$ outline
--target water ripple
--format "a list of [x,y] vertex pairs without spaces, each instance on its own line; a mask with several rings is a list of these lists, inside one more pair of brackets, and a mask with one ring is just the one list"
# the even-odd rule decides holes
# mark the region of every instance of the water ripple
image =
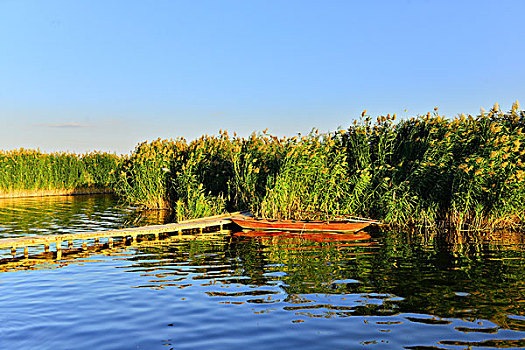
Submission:
[[[241,348],[260,349],[340,349],[370,347],[400,349],[517,348],[525,346],[525,277],[523,267],[525,249],[519,246],[485,245],[463,249],[426,245],[392,232],[373,237],[353,236],[344,237],[253,233],[219,234],[207,238],[143,242],[67,252],[57,261],[52,254],[4,262],[0,274],[0,349],[237,349]],[[71,224],[98,229],[122,223],[119,214],[114,214],[115,221],[111,224],[111,203],[98,212],[92,207],[98,204],[87,204],[69,212],[63,220],[45,220],[50,211],[43,208],[36,218],[49,223],[35,228],[28,217],[17,227],[15,221],[17,215],[28,215],[30,205],[11,208],[0,232],[21,232],[31,225],[30,235],[50,228],[64,233]],[[55,218],[70,205],[66,202],[52,210]]]

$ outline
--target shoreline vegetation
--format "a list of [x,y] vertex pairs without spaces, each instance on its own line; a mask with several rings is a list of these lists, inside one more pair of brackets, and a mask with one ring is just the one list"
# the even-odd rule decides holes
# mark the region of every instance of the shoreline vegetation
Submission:
[[21,193],[73,193],[77,191],[113,191],[125,201],[149,209],[173,209],[178,220],[214,215],[226,211],[249,210],[263,217],[289,219],[308,219],[350,215],[370,217],[394,226],[422,226],[428,228],[450,227],[459,230],[520,229],[525,222],[525,113],[516,102],[509,112],[503,113],[497,105],[476,117],[460,115],[452,119],[441,116],[436,112],[396,122],[396,115],[381,116],[374,120],[363,111],[362,117],[347,129],[323,134],[314,129],[309,135],[279,138],[263,132],[242,138],[221,130],[217,136],[205,136],[190,142],[183,139],[146,141],[139,144],[131,154],[122,156],[99,152],[82,154],[62,153],[48,154],[35,150],[0,151],[0,196]]

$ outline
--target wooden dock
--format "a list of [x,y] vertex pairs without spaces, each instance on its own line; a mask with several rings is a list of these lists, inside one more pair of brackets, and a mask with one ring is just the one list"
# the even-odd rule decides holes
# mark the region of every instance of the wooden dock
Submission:
[[184,231],[191,231],[198,230],[201,234],[205,228],[215,227],[222,231],[224,226],[232,223],[231,218],[249,216],[250,214],[246,212],[237,212],[198,219],[196,219],[162,225],[154,225],[104,231],[86,232],[56,235],[26,237],[8,238],[0,239],[0,249],[11,249],[11,254],[16,257],[17,248],[24,248],[24,255],[27,257],[29,253],[28,248],[31,246],[43,246],[45,252],[49,252],[50,245],[54,245],[57,253],[61,251],[63,242],[67,242],[67,247],[72,247],[74,241],[83,241],[82,247],[87,247],[87,240],[94,240],[94,244],[99,244],[101,238],[106,239],[111,246],[114,238],[119,238],[125,240],[135,240],[140,236],[154,236],[155,239],[159,239],[161,234],[170,234],[175,233],[181,236]]

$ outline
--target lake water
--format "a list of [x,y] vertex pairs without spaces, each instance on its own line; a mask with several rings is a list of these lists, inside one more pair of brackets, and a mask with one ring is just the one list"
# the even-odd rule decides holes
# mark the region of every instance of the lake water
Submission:
[[[489,240],[470,237],[450,237],[446,240],[400,232],[384,232],[363,240],[352,236],[312,235],[303,236],[271,233],[209,233],[198,236],[173,237],[158,241],[144,241],[126,245],[92,247],[86,251],[76,249],[57,260],[34,249],[29,259],[9,259],[9,251],[5,251],[0,268],[0,349],[385,349],[473,349],[525,347],[525,239],[523,234],[497,234]],[[8,200],[0,201],[0,236],[5,237],[98,230],[169,221],[170,217],[161,212],[140,214],[131,208],[119,205],[113,197],[105,195]]]

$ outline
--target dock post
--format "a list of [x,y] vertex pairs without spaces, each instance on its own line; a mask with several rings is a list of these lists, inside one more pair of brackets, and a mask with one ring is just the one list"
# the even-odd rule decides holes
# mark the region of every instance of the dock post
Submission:
[[155,240],[159,240],[159,236],[160,236],[158,232],[157,232],[155,233],[154,234]]
[[85,250],[87,249],[87,242],[84,241],[82,245],[82,249]]
[[220,227],[219,232],[222,232],[223,230],[223,224],[220,224]]
[[203,226],[199,227],[199,233],[202,234],[203,232],[203,227],[201,227]]
[[61,260],[62,256],[62,251],[61,246],[62,242],[61,240],[57,240],[56,243],[56,258],[57,260]]
[[178,236],[182,236],[182,230],[180,229],[176,232],[178,232]]
[[11,254],[13,257],[13,259],[16,255],[16,247],[12,247],[11,250]]
[[108,239],[108,243],[109,247],[112,247],[113,245],[113,238],[111,237],[109,238]]
[[24,256],[27,260],[29,254],[28,253],[28,248],[27,245],[24,249]]
[[49,251],[50,247],[49,242],[45,242],[47,243],[44,243],[44,251],[45,253],[49,253]]

